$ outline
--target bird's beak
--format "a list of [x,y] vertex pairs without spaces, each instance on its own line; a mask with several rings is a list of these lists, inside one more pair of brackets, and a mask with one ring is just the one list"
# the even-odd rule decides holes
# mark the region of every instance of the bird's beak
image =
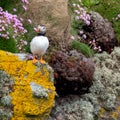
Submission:
[[40,33],[40,29],[36,28],[34,28],[35,32]]

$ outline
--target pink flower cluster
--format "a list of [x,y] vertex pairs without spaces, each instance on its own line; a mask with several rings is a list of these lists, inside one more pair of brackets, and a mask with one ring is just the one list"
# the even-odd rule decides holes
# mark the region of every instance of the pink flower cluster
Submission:
[[[73,4],[73,7],[76,9],[74,11],[76,15],[75,19],[78,20],[82,20],[85,24],[89,26],[90,24],[90,16],[85,9],[80,6],[79,4]],[[80,0],[79,2],[81,2]]]
[[[23,27],[23,25],[19,19],[18,19],[17,15],[13,15],[13,14],[6,12],[8,11],[3,11],[3,10],[0,6],[0,37],[4,38],[5,39],[9,39],[7,40],[12,39],[14,39],[18,47],[21,47],[21,50],[23,46],[27,44],[24,42],[23,41],[26,41],[24,40],[23,39],[24,34],[28,31]],[[22,40],[22,43],[23,44],[19,44],[19,42],[21,42]]]
[[24,11],[28,10],[27,9],[26,5],[30,3],[29,2],[28,0],[21,0],[23,4],[22,8],[23,8]]
[[89,41],[89,45],[95,50],[93,51],[100,52],[102,51],[101,47],[96,45],[96,40],[94,39],[91,41]]

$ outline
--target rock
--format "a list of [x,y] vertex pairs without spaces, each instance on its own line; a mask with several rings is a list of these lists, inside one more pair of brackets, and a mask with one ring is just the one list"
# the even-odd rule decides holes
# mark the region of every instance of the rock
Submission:
[[50,119],[48,120],[54,120],[55,116],[57,113],[61,113],[64,115],[64,119],[62,120],[120,120],[120,48],[116,46],[111,54],[108,54],[105,52],[101,54],[96,54],[94,58],[95,66],[95,70],[93,80],[94,78],[93,83],[89,89],[89,93],[86,93],[82,95],[70,95],[62,97],[57,97],[56,100],[55,105],[50,116]]
[[[46,25],[47,29],[47,35],[52,44],[60,47],[60,43],[63,44],[68,42],[69,31],[70,19],[68,12],[68,0],[62,0],[58,1],[54,0],[31,0],[30,4],[28,5],[28,9],[27,13],[23,14],[24,18],[31,18],[33,22],[37,27],[38,24],[42,24]],[[31,17],[32,15],[32,19]]]
[[[51,67],[48,64],[44,65],[33,65],[31,61],[24,60],[26,56],[25,54],[19,54],[15,55],[11,53],[3,51],[0,51],[0,119],[5,120],[34,120],[32,119],[39,120],[46,120],[49,115],[54,104],[55,90],[54,84],[53,81],[53,71]],[[20,56],[19,58],[17,57]]]
[[97,44],[97,46],[101,46],[103,52],[104,51],[111,52],[113,50],[114,46],[117,46],[118,44],[116,39],[114,30],[112,26],[112,22],[111,24],[107,19],[104,19],[99,13],[95,12],[90,12],[90,16],[91,18],[90,22],[91,22],[90,26],[88,26],[90,32],[89,32],[88,36],[91,37],[88,39],[92,40],[95,39]]
[[49,63],[52,67],[54,70],[55,78],[55,82],[56,90],[59,95],[73,94],[77,94],[85,92],[88,92],[88,88],[91,86],[93,78],[94,68],[94,64],[92,60],[92,58],[87,58],[80,53],[79,54],[76,50],[72,50],[68,52],[62,51],[55,52],[52,56],[52,57]]

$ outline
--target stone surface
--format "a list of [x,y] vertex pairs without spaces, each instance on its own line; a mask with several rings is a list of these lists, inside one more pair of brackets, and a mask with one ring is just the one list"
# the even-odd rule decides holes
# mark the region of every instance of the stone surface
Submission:
[[63,44],[68,42],[69,31],[70,19],[68,12],[68,0],[37,0],[31,0],[30,4],[28,6],[28,11],[23,16],[27,18],[31,18],[33,22],[37,27],[38,24],[42,24],[46,25],[47,29],[47,36],[48,36],[50,41],[52,42],[50,43],[60,47],[60,43]]
[[53,78],[53,71],[51,67],[47,64],[43,65],[39,64],[34,65],[31,60],[25,60],[27,55],[23,54],[18,54],[14,55],[11,53],[3,51],[0,51],[0,120],[34,120],[32,119],[39,120],[46,120],[49,115],[52,108],[54,104],[55,90]]

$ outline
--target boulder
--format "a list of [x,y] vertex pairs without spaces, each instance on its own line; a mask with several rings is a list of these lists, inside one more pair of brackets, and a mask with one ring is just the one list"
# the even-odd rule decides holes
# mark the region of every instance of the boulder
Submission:
[[20,54],[14,55],[11,53],[3,51],[0,51],[0,119],[5,120],[34,120],[32,119],[39,120],[46,120],[54,104],[55,90],[53,76],[53,71],[51,67],[48,64],[44,65],[39,64],[33,65],[32,61],[28,60],[22,60],[24,59],[26,55],[22,55]]
[[116,39],[114,30],[112,26],[112,22],[111,24],[107,19],[104,19],[99,13],[95,12],[91,11],[93,12],[90,12],[90,16],[91,18],[90,23],[91,23],[89,27],[88,25],[89,32],[88,32],[89,34],[88,35],[90,40],[94,40],[95,39],[97,46],[101,46],[103,52],[104,51],[111,52],[113,50],[114,46],[117,46],[118,44]]
[[[23,14],[24,18],[31,18],[33,22],[35,25],[36,27],[38,24],[42,24],[46,25],[47,29],[47,37],[48,35],[50,42],[51,40],[51,44],[55,45],[60,47],[60,43],[63,44],[68,42],[69,33],[70,21],[70,17],[68,11],[68,0],[62,0],[58,1],[54,0],[31,0],[31,1],[27,7],[28,7],[28,11],[27,12]],[[32,15],[32,19],[31,17]]]
[[92,58],[87,58],[83,55],[75,50],[71,50],[69,51],[58,51],[54,53],[53,54],[49,64],[51,65],[54,70],[55,78],[55,82],[56,90],[59,95],[76,94],[78,94],[88,92],[88,90],[92,83],[94,70],[94,61],[93,63]]

